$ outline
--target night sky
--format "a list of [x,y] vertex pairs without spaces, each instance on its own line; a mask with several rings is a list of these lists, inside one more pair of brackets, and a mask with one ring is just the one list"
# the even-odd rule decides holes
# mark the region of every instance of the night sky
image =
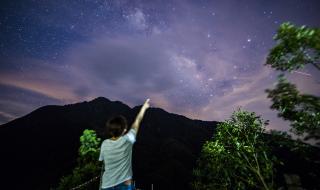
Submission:
[[[240,106],[270,120],[269,128],[284,130],[288,129],[288,124],[277,118],[276,112],[269,109],[271,103],[266,97],[265,89],[273,87],[278,73],[264,65],[269,49],[275,45],[272,38],[281,23],[289,21],[297,25],[306,25],[312,27],[320,27],[320,0],[230,0],[204,1],[200,0],[188,1],[176,0],[172,1],[158,0],[133,1],[89,0],[37,0],[5,1],[0,2],[0,125],[22,116],[44,105],[61,105],[84,101],[89,101],[99,96],[103,96],[113,101],[121,101],[131,107],[142,104],[146,98],[150,98],[151,107],[161,107],[167,111],[183,115],[193,119],[221,121],[228,118],[235,109]],[[305,69],[287,76],[304,92],[320,95],[320,77],[312,67],[306,67]]]

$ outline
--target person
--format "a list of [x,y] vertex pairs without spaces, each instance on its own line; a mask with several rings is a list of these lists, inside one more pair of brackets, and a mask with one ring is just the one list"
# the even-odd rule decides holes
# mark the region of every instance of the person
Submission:
[[126,133],[127,126],[127,122],[126,118],[120,115],[113,117],[106,122],[106,128],[112,138],[106,139],[102,142],[100,152],[99,161],[103,161],[104,165],[104,169],[101,186],[101,190],[133,190],[134,188],[132,182],[132,147],[136,140],[136,136],[139,130],[140,124],[144,116],[146,110],[150,107],[149,103],[149,99],[147,99],[141,108],[132,125],[130,130]]

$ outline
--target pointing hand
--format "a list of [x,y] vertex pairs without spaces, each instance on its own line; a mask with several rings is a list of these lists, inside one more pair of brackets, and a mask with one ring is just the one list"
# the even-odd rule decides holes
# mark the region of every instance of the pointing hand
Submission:
[[149,101],[151,100],[148,98],[143,105],[144,108],[146,109],[150,107]]

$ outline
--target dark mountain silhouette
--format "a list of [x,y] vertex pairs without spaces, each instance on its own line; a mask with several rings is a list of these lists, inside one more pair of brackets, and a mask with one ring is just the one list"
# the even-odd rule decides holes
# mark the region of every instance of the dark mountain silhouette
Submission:
[[[0,149],[1,153],[0,166],[1,178],[0,189],[22,189],[42,190],[57,185],[59,178],[63,175],[69,174],[75,165],[79,146],[79,139],[84,129],[93,129],[97,131],[99,137],[106,138],[104,131],[104,123],[111,115],[123,114],[131,125],[141,106],[132,108],[118,101],[111,101],[101,96],[91,101],[62,106],[55,106],[51,105],[42,107],[25,116],[0,126]],[[159,108],[149,108],[144,117],[133,153],[133,166],[134,176],[138,186],[148,190],[153,183],[155,189],[187,189],[192,177],[192,169],[199,154],[203,143],[212,137],[217,122],[209,121],[192,120],[186,117],[168,112]]]
[[[19,189],[44,190],[57,185],[61,177],[70,173],[76,164],[76,159],[78,155],[79,139],[84,129],[94,129],[102,139],[106,139],[104,128],[105,121],[113,115],[122,114],[128,119],[128,124],[132,123],[141,107],[137,106],[132,108],[118,101],[111,101],[103,97],[99,97],[89,102],[84,102],[62,106],[44,106],[27,115],[0,126],[0,189]],[[183,116],[167,112],[159,108],[149,108],[144,117],[133,152],[133,164],[134,178],[139,188],[150,189],[150,184],[154,184],[154,189],[169,190],[190,189],[189,185],[192,180],[192,170],[199,155],[203,143],[211,138],[218,122],[193,120]],[[275,183],[288,188],[284,174],[291,176],[300,175],[301,185],[306,189],[320,189],[318,179],[320,175],[320,153],[319,148],[313,147],[304,148],[300,150],[292,150],[291,144],[296,142],[289,140],[282,140],[266,134],[265,139],[272,149],[273,154],[277,156],[284,164],[276,164],[276,176]]]

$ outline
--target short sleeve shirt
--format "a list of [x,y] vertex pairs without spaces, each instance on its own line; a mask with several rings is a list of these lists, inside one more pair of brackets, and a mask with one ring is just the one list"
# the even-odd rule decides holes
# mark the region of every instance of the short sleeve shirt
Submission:
[[136,132],[134,129],[130,129],[126,135],[120,137],[116,140],[107,139],[102,142],[100,152],[99,161],[104,161],[105,169],[102,178],[102,188],[112,187],[132,178],[132,148],[134,143],[136,139]]

